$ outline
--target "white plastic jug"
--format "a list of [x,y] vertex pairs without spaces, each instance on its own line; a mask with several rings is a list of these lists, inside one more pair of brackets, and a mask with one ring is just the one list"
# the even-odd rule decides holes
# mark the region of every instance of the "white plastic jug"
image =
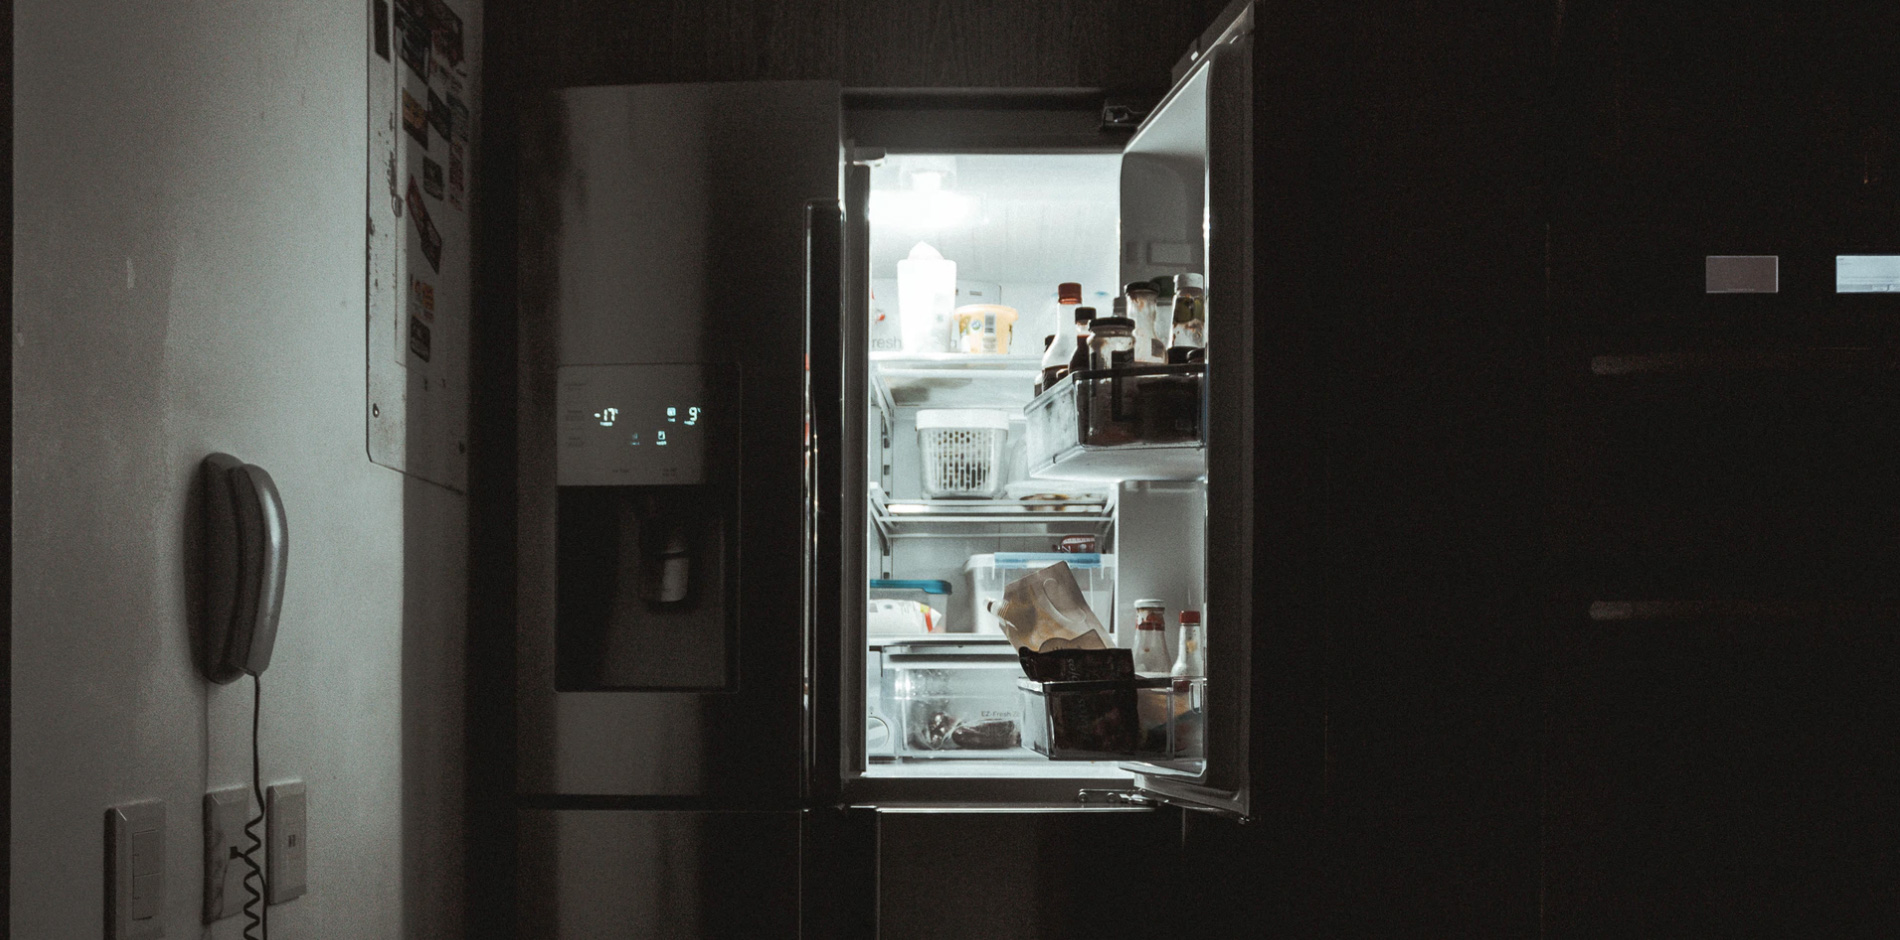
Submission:
[[918,242],[907,258],[897,262],[899,314],[904,351],[910,353],[948,352],[950,348],[950,323],[955,302],[956,262],[944,258],[935,248],[924,242]]

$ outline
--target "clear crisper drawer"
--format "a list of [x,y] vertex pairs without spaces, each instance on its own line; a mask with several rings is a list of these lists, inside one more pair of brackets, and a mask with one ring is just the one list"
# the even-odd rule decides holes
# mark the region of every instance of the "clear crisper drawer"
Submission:
[[1016,681],[1023,703],[1023,744],[1031,750],[1052,760],[1136,759],[1169,762],[1199,760],[1203,757],[1205,678],[1156,678],[1074,681],[1037,681],[1019,677]]
[[1014,683],[1023,674],[1017,656],[1004,644],[953,646],[939,645],[922,646],[889,645],[882,649],[883,700],[885,717],[891,721],[894,756],[906,758],[1022,758],[1031,756],[1021,747],[1022,701]]
[[1204,392],[1205,364],[1132,367],[1071,373],[1026,406],[1028,469],[1033,476],[1094,480],[1151,479],[1193,479],[1205,474]]

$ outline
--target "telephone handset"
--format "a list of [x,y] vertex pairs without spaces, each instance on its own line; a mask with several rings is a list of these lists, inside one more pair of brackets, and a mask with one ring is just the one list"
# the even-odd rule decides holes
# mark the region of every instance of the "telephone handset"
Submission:
[[232,682],[244,674],[259,675],[269,664],[278,623],[285,579],[288,539],[286,514],[274,483],[267,471],[226,454],[214,453],[202,460],[201,471],[204,519],[203,612],[201,665],[208,679],[219,684]]

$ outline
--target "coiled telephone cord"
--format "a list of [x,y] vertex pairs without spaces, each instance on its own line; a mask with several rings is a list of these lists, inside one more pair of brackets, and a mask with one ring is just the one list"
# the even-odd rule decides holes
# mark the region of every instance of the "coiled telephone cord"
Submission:
[[249,846],[239,854],[249,869],[243,880],[248,895],[242,909],[247,921],[243,934],[244,940],[268,940],[268,911],[267,907],[268,887],[264,870],[257,856],[263,850],[263,842],[259,829],[265,822],[265,793],[261,786],[258,751],[259,721],[261,714],[261,677],[253,675],[254,689],[253,721],[251,746],[253,794],[258,806],[257,815],[248,821],[244,827]]

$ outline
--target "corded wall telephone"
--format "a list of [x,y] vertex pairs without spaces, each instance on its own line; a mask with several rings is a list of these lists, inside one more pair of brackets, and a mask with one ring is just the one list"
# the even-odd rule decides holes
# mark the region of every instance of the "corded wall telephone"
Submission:
[[203,613],[201,666],[211,682],[228,683],[245,674],[258,675],[269,665],[279,617],[285,579],[288,539],[286,514],[275,484],[265,469],[216,452],[203,459],[201,470],[204,520]]

